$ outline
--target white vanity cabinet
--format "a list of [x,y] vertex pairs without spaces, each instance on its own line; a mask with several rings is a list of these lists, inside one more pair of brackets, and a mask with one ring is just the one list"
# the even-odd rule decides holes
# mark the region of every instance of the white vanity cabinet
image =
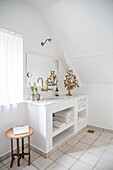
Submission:
[[88,113],[88,97],[86,96],[78,96],[76,99],[76,106],[75,104],[76,112],[76,118],[77,124],[76,129],[77,131],[83,128],[87,123],[87,119],[88,115],[87,117]]
[[[84,109],[83,110],[80,108],[79,110],[79,99],[83,98],[84,97],[87,101],[87,96],[77,96],[75,97],[66,97],[57,99],[59,98],[49,100],[41,101],[37,102],[39,101],[27,101],[28,105],[28,111],[27,109],[28,115],[28,119],[29,125],[33,127],[35,132],[31,139],[31,145],[41,151],[45,153],[47,153],[63,142],[67,139],[72,136],[81,128],[87,125],[87,113],[85,113],[85,111],[87,112],[87,104],[83,107]],[[53,113],[55,113],[66,109],[70,109],[72,111],[73,119],[72,121],[64,125],[63,127],[59,128],[54,128],[53,125]],[[82,124],[80,126],[78,120],[79,120],[78,116],[83,116],[85,117],[84,122],[80,123]],[[80,115],[79,115],[81,110],[82,112],[84,110],[85,110],[84,113]]]

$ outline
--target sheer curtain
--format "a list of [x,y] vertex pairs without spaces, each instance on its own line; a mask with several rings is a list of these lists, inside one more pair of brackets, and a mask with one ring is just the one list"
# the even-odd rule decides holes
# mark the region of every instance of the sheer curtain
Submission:
[[20,36],[10,32],[0,29],[0,105],[4,105],[17,103],[22,100],[23,96],[23,38]]

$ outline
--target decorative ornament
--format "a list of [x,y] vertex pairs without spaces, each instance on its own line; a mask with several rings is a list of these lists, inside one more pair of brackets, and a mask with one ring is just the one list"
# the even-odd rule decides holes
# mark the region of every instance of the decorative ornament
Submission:
[[72,69],[68,69],[67,74],[66,72],[64,83],[65,87],[68,91],[69,92],[65,95],[68,96],[72,96],[71,91],[73,89],[80,86],[78,84],[78,79],[77,81],[75,74],[74,76],[73,71]]

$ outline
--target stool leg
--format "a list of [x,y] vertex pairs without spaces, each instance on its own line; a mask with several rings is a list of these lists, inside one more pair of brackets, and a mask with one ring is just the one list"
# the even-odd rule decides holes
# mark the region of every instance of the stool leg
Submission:
[[13,153],[13,139],[11,139],[11,157],[12,157],[11,161],[10,168],[12,168],[14,158]]
[[30,136],[28,136],[28,147],[29,159],[28,164],[30,167]]
[[19,147],[19,139],[17,139],[17,165],[20,166],[20,160]]
[[22,157],[24,160],[24,138],[22,138]]

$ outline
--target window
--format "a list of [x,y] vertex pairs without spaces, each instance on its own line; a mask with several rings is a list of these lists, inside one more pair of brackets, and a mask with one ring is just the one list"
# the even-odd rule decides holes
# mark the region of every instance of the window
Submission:
[[3,105],[17,103],[23,99],[23,40],[22,36],[18,35],[2,29],[0,29],[0,105]]

